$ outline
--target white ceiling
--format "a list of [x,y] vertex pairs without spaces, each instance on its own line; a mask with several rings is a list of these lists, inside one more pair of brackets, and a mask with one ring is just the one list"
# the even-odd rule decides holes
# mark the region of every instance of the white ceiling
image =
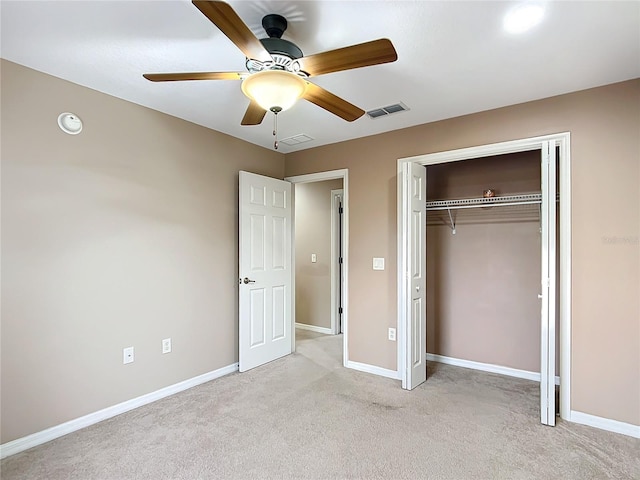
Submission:
[[[502,29],[503,15],[521,1],[231,1],[229,3],[258,37],[266,37],[260,23],[264,14],[277,13],[286,17],[290,25],[283,37],[297,44],[307,55],[380,38],[390,38],[398,52],[398,60],[393,63],[313,77],[312,81],[365,110],[402,102],[411,110],[374,120],[364,116],[351,124],[304,100],[278,117],[280,139],[304,133],[315,140],[292,147],[281,144],[280,150],[285,153],[602,85],[640,77],[640,2],[605,1],[601,2],[548,1],[544,21],[533,30],[515,37]],[[209,81],[152,83],[142,78],[143,73],[202,71],[244,71],[245,56],[188,0],[158,1],[1,1],[1,57],[69,81],[190,121],[271,149],[273,121],[270,113],[260,126],[239,126],[249,101],[242,95],[239,81]]]

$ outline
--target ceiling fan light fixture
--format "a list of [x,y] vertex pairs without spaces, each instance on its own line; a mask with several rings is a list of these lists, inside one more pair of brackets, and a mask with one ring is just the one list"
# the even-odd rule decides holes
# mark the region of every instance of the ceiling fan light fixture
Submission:
[[304,95],[306,88],[306,81],[300,76],[290,72],[282,70],[265,70],[251,75],[244,79],[241,86],[243,93],[249,98],[253,100],[261,106],[264,110],[278,112],[286,110],[292,107],[296,102],[300,98]]

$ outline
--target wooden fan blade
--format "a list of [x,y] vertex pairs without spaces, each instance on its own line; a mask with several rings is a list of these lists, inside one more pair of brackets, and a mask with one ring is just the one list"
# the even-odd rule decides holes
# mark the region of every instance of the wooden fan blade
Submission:
[[392,62],[397,60],[397,54],[390,40],[386,39],[380,39],[372,41],[304,57],[298,60],[302,70],[312,76],[375,65]]
[[247,73],[237,72],[193,72],[189,73],[167,73],[147,74],[143,74],[143,77],[154,82],[179,81],[198,80],[240,80],[247,75]]
[[229,4],[221,1],[215,1],[193,0],[192,3],[213,23],[249,58],[264,61],[271,60],[271,56],[259,40],[239,17]]
[[365,111],[341,98],[312,83],[307,82],[307,87],[305,92],[303,98],[328,111],[342,118],[347,121],[351,122],[364,115]]
[[259,106],[256,101],[251,101],[240,124],[242,125],[259,125],[262,121],[266,113],[266,110]]

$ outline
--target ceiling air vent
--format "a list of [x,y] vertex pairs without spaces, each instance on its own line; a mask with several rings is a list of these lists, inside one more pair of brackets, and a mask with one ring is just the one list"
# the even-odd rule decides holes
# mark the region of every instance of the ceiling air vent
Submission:
[[292,136],[278,141],[281,143],[291,146],[307,142],[314,140],[313,138],[305,134],[300,134],[293,136]]
[[402,103],[395,104],[371,110],[366,112],[370,118],[374,119],[386,116],[392,114],[409,110],[407,106]]

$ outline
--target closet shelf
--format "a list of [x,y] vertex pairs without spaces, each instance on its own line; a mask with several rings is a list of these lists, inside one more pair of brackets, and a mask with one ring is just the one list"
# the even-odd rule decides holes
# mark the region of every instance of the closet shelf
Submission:
[[463,209],[478,208],[490,206],[512,206],[536,204],[540,204],[542,199],[542,193],[532,193],[530,194],[507,195],[485,198],[486,197],[445,200],[430,201],[426,202],[426,208],[428,211]]
[[448,225],[451,229],[453,234],[456,234],[456,228],[458,224],[518,222],[526,222],[540,220],[540,206],[542,202],[542,193],[528,193],[526,194],[505,195],[487,198],[483,197],[432,201],[426,202],[426,214],[427,225]]

